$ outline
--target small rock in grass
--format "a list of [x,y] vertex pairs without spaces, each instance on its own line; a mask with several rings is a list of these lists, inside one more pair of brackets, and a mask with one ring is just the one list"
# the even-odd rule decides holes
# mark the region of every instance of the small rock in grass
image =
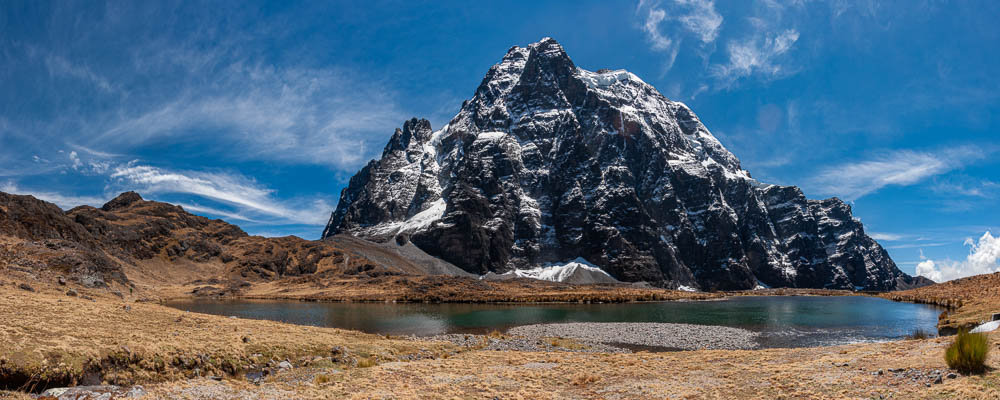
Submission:
[[36,290],[26,283],[21,283],[18,287],[23,290],[30,292],[36,292],[34,291]]
[[73,289],[69,289],[66,293],[67,296],[74,297],[78,296],[78,295],[77,291]]
[[63,276],[59,276],[57,279],[58,284],[64,286],[66,285],[66,281],[64,277]]
[[285,370],[294,368],[293,367],[292,364],[287,361],[283,361],[278,364],[278,368],[281,370]]
[[935,384],[940,384],[944,381],[943,380],[942,376],[938,375],[939,376],[936,376],[933,382]]

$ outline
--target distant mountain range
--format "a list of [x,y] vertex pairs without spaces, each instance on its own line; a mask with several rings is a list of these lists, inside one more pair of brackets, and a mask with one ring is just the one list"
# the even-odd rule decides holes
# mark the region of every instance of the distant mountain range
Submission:
[[426,120],[411,119],[393,133],[380,158],[369,163],[350,180],[322,236],[328,238],[350,235],[382,243],[412,245],[473,275],[568,277],[567,268],[629,282],[646,282],[667,288],[718,290],[786,287],[867,290],[897,290],[933,283],[901,272],[882,247],[867,235],[847,204],[836,198],[810,201],[798,187],[771,185],[756,181],[683,103],[671,101],[635,75],[623,70],[591,72],[577,67],[555,40],[548,38],[524,47],[513,47],[489,70],[473,96],[447,125],[435,131]]

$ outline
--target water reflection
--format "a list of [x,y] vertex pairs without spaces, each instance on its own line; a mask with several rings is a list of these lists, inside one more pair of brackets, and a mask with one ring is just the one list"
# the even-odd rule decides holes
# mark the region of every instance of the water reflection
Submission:
[[577,322],[666,322],[732,326],[762,332],[761,345],[772,347],[808,346],[898,339],[918,329],[934,332],[940,310],[930,306],[895,302],[877,298],[861,297],[736,297],[720,301],[632,303],[624,304],[555,304],[533,305],[471,304],[322,303],[278,301],[196,301],[172,303],[174,307],[190,311],[247,318],[273,320],[297,324],[332,327],[395,335],[432,335],[446,333],[483,333],[494,329],[503,330],[513,326],[540,323]]

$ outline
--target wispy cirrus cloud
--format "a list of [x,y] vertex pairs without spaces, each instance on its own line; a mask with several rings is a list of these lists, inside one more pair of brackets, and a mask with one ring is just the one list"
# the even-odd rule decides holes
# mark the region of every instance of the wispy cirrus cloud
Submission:
[[903,239],[904,235],[890,233],[878,232],[868,232],[868,236],[876,240],[885,241],[897,241]]
[[[86,143],[92,147],[120,149],[124,151],[168,140],[175,142],[208,140],[237,151],[221,154],[237,160],[271,160],[322,165],[350,169],[366,161],[383,137],[407,115],[396,106],[391,91],[349,72],[332,69],[286,69],[237,63],[228,66],[211,87],[185,90],[169,101],[125,114],[115,122],[99,130],[92,131]],[[213,136],[207,138],[202,134],[207,130],[214,131]]]
[[714,1],[710,0],[674,0],[665,2],[641,0],[637,7],[636,12],[642,19],[641,27],[653,51],[666,53],[667,57],[664,63],[664,73],[671,69],[679,51],[681,43],[685,37],[692,37],[704,46],[713,43],[718,37],[724,18],[716,11]]
[[[640,19],[638,24],[645,36],[651,50],[666,54],[663,69],[665,73],[671,70],[682,51],[682,43],[692,43],[684,46],[684,54],[692,53],[701,58],[700,68],[705,71],[701,77],[705,80],[690,89],[692,99],[706,90],[723,90],[735,87],[740,80],[753,78],[769,81],[794,74],[798,69],[792,62],[790,54],[802,34],[795,26],[798,19],[793,17],[784,18],[785,14],[798,12],[805,9],[804,3],[761,0],[750,2],[752,11],[749,16],[727,22],[726,37],[723,37],[723,24],[727,19],[716,10],[714,0],[640,0],[635,13]],[[720,54],[716,54],[717,47],[725,50]]]
[[727,45],[728,63],[712,65],[711,74],[720,81],[723,86],[730,86],[738,79],[755,75],[768,79],[772,79],[794,71],[778,60],[788,52],[798,40],[800,35],[796,29],[786,29],[779,32],[762,32],[745,39],[730,41]]
[[278,199],[275,195],[275,191],[245,176],[233,173],[168,170],[148,165],[140,165],[133,162],[115,167],[110,177],[116,185],[145,194],[179,194],[190,195],[228,205],[237,211],[221,210],[193,204],[187,204],[193,210],[253,222],[261,222],[265,217],[269,223],[280,224],[296,224],[318,226],[324,225],[333,206],[323,198],[308,198]]
[[821,193],[835,195],[848,200],[855,200],[889,185],[904,186],[916,184],[929,178],[955,170],[986,157],[990,150],[982,147],[962,146],[933,151],[900,150],[882,153],[870,159],[828,167],[821,170],[809,183]]

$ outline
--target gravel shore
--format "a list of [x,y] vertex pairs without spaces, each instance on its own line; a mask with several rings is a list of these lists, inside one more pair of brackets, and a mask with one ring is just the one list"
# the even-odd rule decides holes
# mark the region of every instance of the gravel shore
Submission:
[[635,345],[686,350],[709,349],[755,349],[760,347],[756,341],[758,333],[742,329],[729,327],[666,323],[560,323],[558,324],[541,324],[521,326],[512,328],[507,332],[508,335],[530,338],[557,337],[570,338],[587,342],[613,344]]
[[454,334],[445,334],[427,337],[412,337],[413,339],[426,340],[439,340],[448,341],[460,346],[469,347],[474,347],[490,351],[526,351],[530,352],[543,351],[561,351],[595,353],[630,353],[630,350],[597,342],[578,340],[551,340],[554,338],[505,335],[495,337],[484,335]]

